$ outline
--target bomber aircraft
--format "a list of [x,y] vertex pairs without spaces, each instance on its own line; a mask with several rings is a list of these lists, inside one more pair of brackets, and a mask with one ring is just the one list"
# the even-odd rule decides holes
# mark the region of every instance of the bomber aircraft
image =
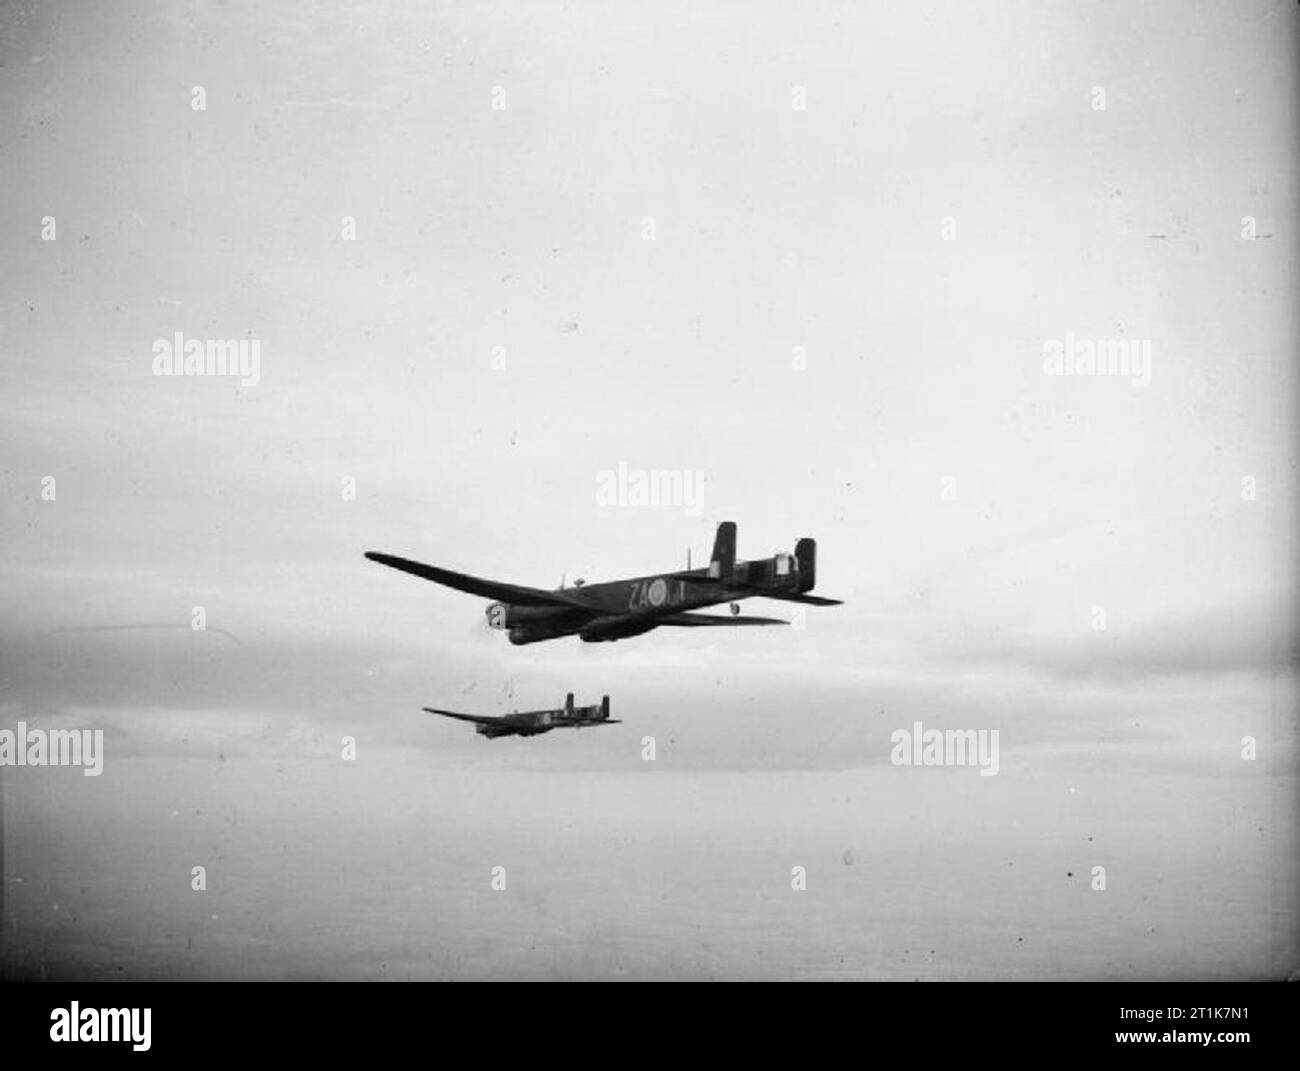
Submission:
[[474,723],[477,733],[492,739],[508,735],[530,736],[551,731],[556,728],[575,728],[622,723],[610,718],[609,695],[603,696],[601,704],[574,708],[574,694],[568,692],[564,708],[559,709],[519,712],[498,716],[483,716],[425,707],[424,711]]
[[[819,606],[841,605],[841,601],[807,594],[815,585],[816,544],[810,537],[798,540],[793,554],[779,552],[770,558],[747,562],[735,560],[736,523],[728,521],[719,523],[709,566],[691,570],[688,556],[687,569],[622,580],[544,590],[470,576],[388,554],[367,551],[366,558],[464,592],[496,600],[486,608],[489,626],[506,631],[512,645],[528,644],[576,634],[585,642],[617,641],[663,627],[760,626],[790,624],[782,619],[740,615],[738,600],[755,596]],[[696,609],[730,602],[731,616],[694,613]]]

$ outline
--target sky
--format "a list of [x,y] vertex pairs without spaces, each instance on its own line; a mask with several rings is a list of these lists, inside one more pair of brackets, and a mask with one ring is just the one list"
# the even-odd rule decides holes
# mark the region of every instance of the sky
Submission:
[[[4,5],[0,22],[0,574],[0,723],[104,730],[105,773],[2,767],[4,972],[12,977],[763,977],[1284,977],[1296,968],[1296,333],[1295,6],[1255,4],[746,4]],[[703,564],[719,520],[736,520],[742,559],[818,539],[817,591],[846,605],[808,610],[797,629],[663,630],[618,643],[512,645],[486,627],[483,601],[366,562],[369,549],[545,589]],[[608,692],[619,727],[492,742],[421,712],[424,704],[490,713],[558,705],[568,690],[587,703]],[[915,725],[1000,732],[1000,772],[893,766],[890,737]],[[175,337],[258,341],[258,377],[155,376],[154,345]],[[700,508],[604,504],[600,474],[619,467],[704,474]],[[1146,344],[1150,377],[1047,375],[1044,354],[1066,338]],[[789,616],[790,606],[750,601],[747,611]]]

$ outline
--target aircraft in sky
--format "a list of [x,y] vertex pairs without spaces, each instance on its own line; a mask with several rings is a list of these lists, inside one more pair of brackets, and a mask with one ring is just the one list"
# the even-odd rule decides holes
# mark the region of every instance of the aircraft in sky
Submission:
[[556,728],[575,728],[622,723],[610,718],[609,695],[603,696],[601,704],[574,708],[574,694],[568,692],[564,707],[559,709],[517,712],[499,716],[483,716],[425,707],[424,711],[474,723],[477,733],[492,739],[509,735],[530,736],[551,731]]
[[[658,627],[760,626],[790,624],[782,619],[740,615],[738,600],[755,596],[818,606],[842,605],[841,601],[807,594],[815,585],[816,543],[811,537],[798,540],[793,554],[779,552],[770,558],[747,562],[735,560],[736,523],[728,521],[719,523],[709,566],[698,569],[687,569],[629,579],[544,590],[474,577],[384,553],[366,552],[365,558],[467,593],[497,600],[486,608],[489,626],[506,631],[511,644],[523,645],[577,634],[585,643],[614,641],[642,634]],[[700,614],[692,610],[730,602],[732,616]]]

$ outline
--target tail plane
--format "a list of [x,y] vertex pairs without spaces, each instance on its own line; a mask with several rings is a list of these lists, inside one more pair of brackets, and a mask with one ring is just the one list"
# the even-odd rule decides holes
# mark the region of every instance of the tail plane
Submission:
[[807,592],[814,588],[815,584],[816,554],[816,541],[811,538],[803,538],[797,541],[795,549],[795,556],[798,563],[799,581],[798,587],[801,592]]

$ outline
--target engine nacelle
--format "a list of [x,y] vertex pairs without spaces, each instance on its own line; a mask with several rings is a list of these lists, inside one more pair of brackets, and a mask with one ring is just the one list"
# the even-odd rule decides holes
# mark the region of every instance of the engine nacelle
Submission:
[[582,629],[579,634],[583,642],[609,642],[642,634],[656,627],[655,620],[644,621],[610,618],[596,620]]
[[508,632],[509,642],[514,645],[523,645],[539,642],[572,634],[572,627],[566,627],[557,623],[533,622],[512,626]]

